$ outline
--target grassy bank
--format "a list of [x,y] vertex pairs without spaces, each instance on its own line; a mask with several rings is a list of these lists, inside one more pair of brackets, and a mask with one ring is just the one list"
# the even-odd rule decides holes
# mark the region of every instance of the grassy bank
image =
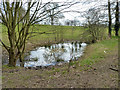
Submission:
[[[62,39],[65,40],[80,40],[80,37],[79,37],[82,32],[83,34],[84,29],[83,27],[75,26],[77,27],[73,26],[59,26],[43,25],[35,25],[29,29],[31,30],[29,31],[32,31],[32,34],[30,34],[30,38],[29,38],[28,42],[35,44],[37,43],[38,44],[42,42],[46,42],[46,43],[54,41],[58,41]],[[1,25],[2,29],[2,38],[5,43],[10,44],[8,43],[7,34],[7,30],[5,26]]]
[[[118,47],[118,38],[114,37],[113,38],[108,40],[104,40],[100,42],[89,45],[87,47],[85,51],[84,56],[83,56],[77,61],[73,61],[69,64],[70,66],[69,71],[68,73],[68,64],[64,64],[60,66],[54,66],[49,68],[36,70],[25,69],[20,67],[14,68],[10,68],[6,66],[3,66],[3,75],[2,77],[3,81],[3,85],[4,89],[6,87],[12,88],[19,87],[37,87],[35,88],[41,87],[39,88],[46,87],[50,88],[61,87],[84,87],[85,84],[86,86],[87,87],[91,85],[88,85],[84,83],[86,81],[87,83],[86,78],[92,78],[90,79],[95,80],[94,82],[95,86],[97,82],[96,81],[94,75],[90,74],[89,76],[89,73],[94,73],[92,70],[94,65],[95,65],[100,62],[103,61],[103,63],[98,64],[99,67],[105,65],[109,64],[110,60],[106,58],[109,57],[117,53]],[[106,85],[101,87],[110,87],[109,83],[106,83]],[[113,75],[111,74],[109,75],[116,76],[111,78],[116,78],[117,76],[113,74]],[[98,76],[102,74],[100,74],[101,72],[103,74],[100,70],[100,73],[99,72]],[[102,76],[104,80],[104,75],[103,76]],[[101,81],[103,80],[99,80],[97,81]],[[100,83],[99,86],[97,87],[100,87]],[[105,69],[105,68],[106,67],[102,68]],[[110,83],[112,83],[111,80]],[[86,75],[85,73],[86,70]],[[100,82],[103,83],[105,82]],[[115,58],[117,58],[116,56]],[[107,77],[109,77],[108,75]],[[109,62],[106,62],[107,61]],[[84,77],[85,76],[87,77]],[[92,87],[94,86],[91,86]]]
[[86,58],[79,62],[81,65],[87,64],[85,65],[90,65],[94,64],[94,63],[104,59],[106,57],[112,53],[112,51],[116,50],[117,53],[118,51],[117,52],[118,48],[118,38],[117,37],[113,37],[113,38],[108,40],[104,40],[94,44],[89,45],[87,51],[86,49],[85,53],[88,53],[84,55],[84,58]]

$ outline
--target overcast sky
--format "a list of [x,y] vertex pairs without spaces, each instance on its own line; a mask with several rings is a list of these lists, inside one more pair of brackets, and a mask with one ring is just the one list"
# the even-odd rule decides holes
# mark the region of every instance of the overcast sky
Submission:
[[[45,3],[49,1],[61,3],[68,2],[79,2],[79,3],[74,5],[64,11],[76,11],[83,12],[87,10],[92,7],[95,7],[101,5],[106,5],[108,2],[108,0],[41,0]],[[85,18],[81,17],[81,13],[73,12],[66,12],[65,14],[64,12],[65,19],[61,20],[62,21],[69,19],[69,20],[78,19],[82,24],[85,20]],[[110,0],[111,2],[115,2],[117,0]]]
[[[67,11],[74,10],[72,11],[77,11],[81,12],[86,10],[91,7],[95,6],[99,4],[99,5],[102,4],[106,3],[108,1],[106,0],[40,0],[41,1],[44,3],[46,3],[50,1],[53,2],[63,3],[66,2],[79,2],[79,3],[74,5],[67,9],[65,10]],[[67,19],[71,19],[78,18],[79,17],[80,19],[79,15],[80,17],[80,13],[70,12],[66,12],[68,13],[64,13],[65,18]],[[23,2],[26,2],[31,0],[23,0]],[[92,1],[99,1],[99,3],[95,2]],[[12,1],[16,1],[14,0],[8,0],[12,2]],[[34,1],[38,1],[38,0],[34,0]],[[84,3],[85,4],[82,3],[83,1]],[[110,0],[112,1],[114,0]],[[85,2],[86,1],[88,2]],[[82,19],[82,18],[81,17],[81,19]]]
[[[82,12],[83,12],[89,9],[89,8],[91,8],[91,7],[95,7],[95,6],[103,5],[107,3],[107,0],[98,0],[98,2],[94,2],[94,1],[97,1],[97,0],[89,0],[89,2],[85,2],[85,1],[88,1],[88,0],[75,0],[78,1],[79,3],[72,6],[65,11],[70,11],[71,9],[72,11],[78,11],[81,12],[81,13],[77,13],[77,12],[67,12],[67,13],[64,13],[65,19],[70,19],[70,20],[77,19],[82,23],[85,21],[85,18],[81,17]],[[58,0],[52,0],[55,1],[55,2],[58,1]],[[59,0],[59,2],[61,1],[62,2],[63,0]],[[93,1],[93,2],[92,2]],[[99,3],[98,3],[99,2]]]
[[[80,12],[82,12],[87,10],[92,7],[100,6],[100,5],[107,5],[108,2],[108,0],[75,0],[82,3],[79,3],[72,6],[72,7],[69,8],[68,11],[70,10],[73,10],[73,11],[76,10]],[[81,15],[81,13],[75,13],[75,12],[67,12],[67,13],[64,13],[65,16],[65,19],[70,19],[73,20],[75,18],[81,21],[82,24],[85,21],[85,18],[79,16]],[[116,0],[110,0],[111,2],[115,2]],[[54,1],[57,1],[57,0],[54,0]],[[62,1],[62,0],[59,0],[59,1]],[[85,2],[85,1],[88,1],[88,2]],[[114,22],[114,19],[113,19],[113,22]],[[120,0],[119,1],[120,1]],[[84,3],[83,3],[84,2]]]
[[[77,11],[82,12],[88,10],[89,8],[97,6],[106,4],[108,0],[40,0],[41,1],[44,3],[51,1],[52,2],[64,3],[65,2],[79,2],[79,3],[74,5],[64,11]],[[64,20],[68,19],[71,20],[75,19],[75,18],[81,21],[82,23],[85,19],[82,17],[80,17],[81,13],[73,12],[66,12],[65,14],[64,12],[65,19]],[[28,0],[22,0],[25,2],[30,1]],[[110,0],[112,2],[117,0]],[[9,1],[13,1],[15,0],[11,0]],[[35,0],[37,1],[39,1],[37,0]]]

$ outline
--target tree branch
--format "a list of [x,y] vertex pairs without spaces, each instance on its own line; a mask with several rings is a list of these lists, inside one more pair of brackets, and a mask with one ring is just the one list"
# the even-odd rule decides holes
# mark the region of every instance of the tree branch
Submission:
[[9,47],[3,43],[1,39],[0,40],[0,41],[7,51],[9,52]]

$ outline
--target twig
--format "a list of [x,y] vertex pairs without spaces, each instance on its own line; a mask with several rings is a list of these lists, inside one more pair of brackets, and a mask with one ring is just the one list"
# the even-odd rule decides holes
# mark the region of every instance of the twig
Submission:
[[118,73],[118,70],[113,68],[108,68],[114,71],[117,71]]

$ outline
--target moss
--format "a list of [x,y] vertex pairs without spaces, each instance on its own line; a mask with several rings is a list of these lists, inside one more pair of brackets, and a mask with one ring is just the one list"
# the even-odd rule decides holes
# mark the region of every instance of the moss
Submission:
[[65,61],[61,59],[57,59],[57,62],[63,62]]

